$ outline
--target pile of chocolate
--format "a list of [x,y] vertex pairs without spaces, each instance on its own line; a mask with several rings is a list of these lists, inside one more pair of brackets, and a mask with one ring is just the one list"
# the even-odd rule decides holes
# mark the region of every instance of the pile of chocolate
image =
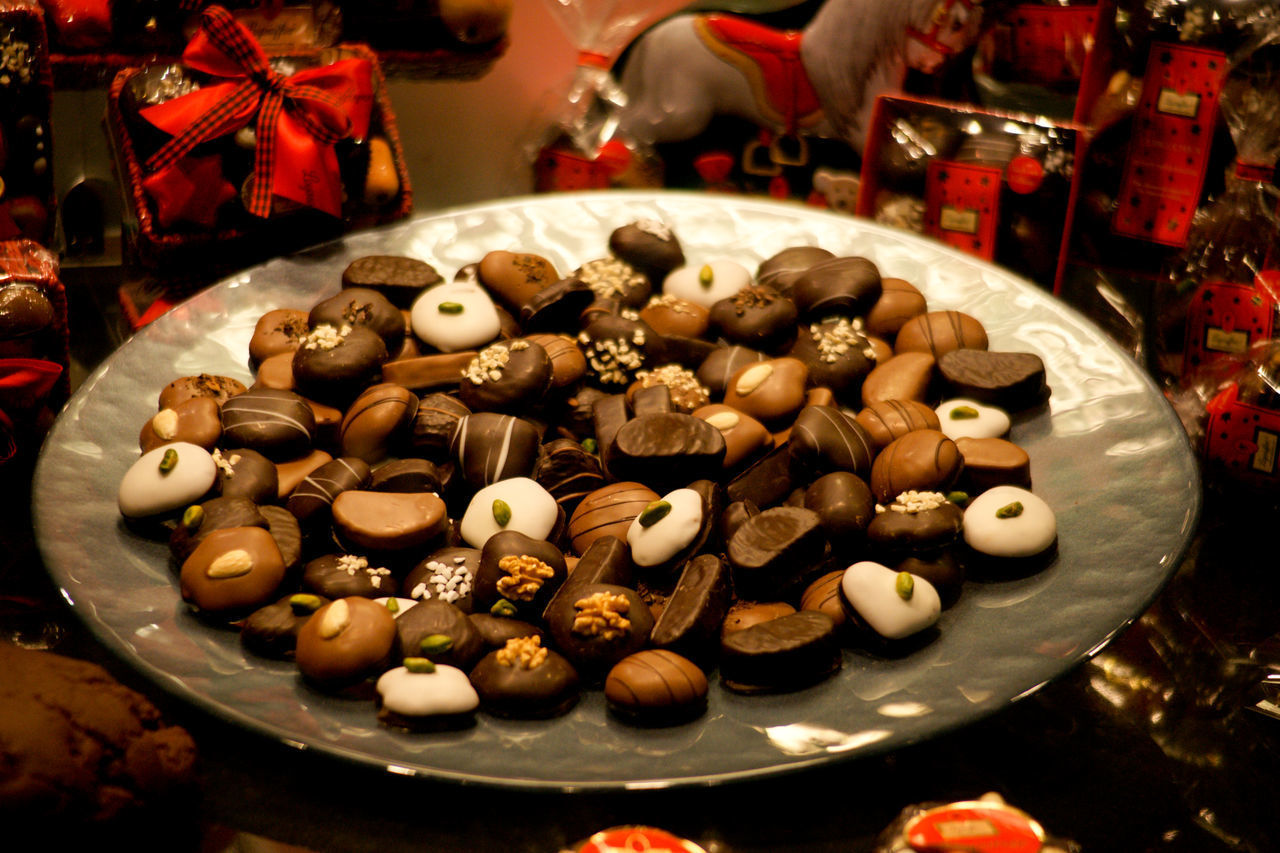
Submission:
[[254,385],[214,375],[179,377],[161,391],[158,413],[141,426],[141,456],[119,484],[119,508],[132,529],[168,537],[183,597],[204,619],[238,628],[245,647],[260,655],[294,659],[304,680],[324,690],[371,695],[385,723],[417,730],[470,725],[477,712],[536,719],[565,713],[585,688],[602,685],[613,713],[642,725],[688,721],[705,711],[709,672],[729,691],[752,693],[798,690],[835,674],[848,647],[906,652],[936,636],[936,621],[974,574],[1037,571],[1057,553],[1054,514],[1031,490],[1029,456],[1007,438],[1012,421],[1043,406],[1048,394],[1043,363],[1035,354],[991,351],[981,322],[957,310],[932,310],[910,282],[881,276],[873,262],[804,245],[787,248],[751,271],[729,259],[689,265],[670,226],[643,218],[614,229],[602,256],[563,276],[538,253],[493,250],[446,281],[426,261],[400,256],[364,256],[346,267],[340,292],[306,309],[282,306],[262,315],[249,343]]

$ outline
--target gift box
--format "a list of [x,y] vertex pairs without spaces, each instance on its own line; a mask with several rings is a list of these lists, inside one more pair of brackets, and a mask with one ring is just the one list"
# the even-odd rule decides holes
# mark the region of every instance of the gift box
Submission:
[[53,233],[55,197],[53,183],[52,136],[50,124],[52,81],[47,39],[41,8],[34,0],[0,0],[0,240],[31,239],[48,245]]
[[928,235],[969,253],[1007,267],[1048,288],[1057,288],[1063,270],[1076,193],[1076,163],[1084,149],[1084,129],[1069,122],[1054,123],[1041,117],[988,110],[965,104],[904,96],[880,96],[874,110],[858,190],[856,214]]
[[52,252],[32,240],[0,240],[0,470],[19,459],[33,460],[42,436],[52,422],[54,414],[69,397],[69,340],[65,289],[60,281],[58,260]]
[[124,69],[113,79],[108,98],[108,126],[125,197],[127,246],[141,266],[190,268],[193,263],[235,266],[407,216],[412,207],[411,190],[398,131],[377,57],[363,45],[340,45],[326,49],[268,56],[247,31],[219,6],[205,10],[202,27],[187,46],[182,65],[160,64]]

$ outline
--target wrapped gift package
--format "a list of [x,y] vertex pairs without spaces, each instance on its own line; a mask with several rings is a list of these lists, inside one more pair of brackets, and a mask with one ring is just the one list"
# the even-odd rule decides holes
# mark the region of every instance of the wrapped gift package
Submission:
[[877,103],[866,148],[855,212],[881,222],[926,234],[967,252],[1008,267],[1050,289],[1055,287],[1061,274],[1075,197],[1075,165],[1085,145],[1082,129],[1069,123],[1053,124],[1040,117],[988,111],[971,105],[906,97],[882,96]]
[[66,294],[59,277],[59,263],[53,253],[31,239],[0,241],[0,469],[20,457],[33,461],[42,435],[69,394],[69,343]]
[[189,269],[193,260],[238,264],[409,215],[413,201],[397,127],[376,56],[365,46],[351,45],[267,57],[248,32],[217,6],[204,13],[205,26],[191,39],[182,64],[165,63],[126,69],[113,80],[108,101],[109,130],[132,221],[128,240],[140,264],[153,268],[175,265]]
[[44,21],[40,6],[32,0],[0,0],[0,241],[26,237],[48,245],[52,236],[55,197],[53,187],[52,135],[50,125],[52,82]]

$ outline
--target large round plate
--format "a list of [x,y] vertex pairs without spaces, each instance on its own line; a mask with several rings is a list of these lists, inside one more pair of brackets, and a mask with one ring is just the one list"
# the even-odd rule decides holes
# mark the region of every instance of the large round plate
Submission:
[[[65,597],[101,641],[161,687],[228,721],[287,743],[411,775],[524,787],[620,789],[708,783],[773,773],[894,749],[970,723],[1036,690],[1102,647],[1146,608],[1183,556],[1200,512],[1197,468],[1180,424],[1145,374],[1092,323],[1033,285],[989,264],[903,232],[799,206],[722,196],[647,192],[558,195],[509,200],[450,210],[269,262],[213,286],[148,326],[111,356],[76,392],[46,441],[35,478],[34,509],[41,554]],[[919,285],[933,308],[961,308],[985,323],[993,349],[1037,352],[1045,361],[1053,394],[1047,409],[1017,423],[1011,437],[1031,453],[1034,488],[1058,513],[1061,550],[1051,567],[1023,580],[967,585],[959,603],[942,617],[938,639],[906,656],[885,659],[849,650],[840,674],[812,688],[786,695],[745,697],[725,692],[713,681],[707,715],[689,724],[667,729],[635,729],[612,719],[595,689],[565,718],[536,722],[501,721],[482,716],[475,729],[450,734],[408,735],[379,727],[371,703],[322,695],[304,684],[291,664],[266,661],[243,651],[235,633],[194,620],[178,597],[165,546],[137,537],[119,521],[115,487],[138,454],[136,437],[162,386],[177,376],[213,371],[248,379],[247,343],[256,319],[271,307],[306,307],[336,290],[346,263],[361,255],[401,253],[428,259],[447,275],[494,249],[537,251],[565,271],[605,253],[610,230],[643,216],[672,224],[694,264],[727,256],[750,267],[786,246],[808,244],[873,259],[884,273]]]

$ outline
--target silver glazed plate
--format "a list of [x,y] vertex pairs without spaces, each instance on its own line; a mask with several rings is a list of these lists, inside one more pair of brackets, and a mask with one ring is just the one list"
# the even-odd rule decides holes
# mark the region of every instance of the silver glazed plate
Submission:
[[[797,205],[703,194],[610,192],[530,197],[450,209],[272,261],[218,283],[141,330],[87,379],[61,414],[42,451],[33,488],[37,536],[45,564],[75,611],[105,645],[162,688],[214,715],[289,745],[384,768],[397,774],[507,786],[566,790],[648,788],[710,783],[771,774],[900,748],[973,722],[1038,689],[1100,649],[1147,607],[1187,550],[1200,510],[1200,485],[1194,458],[1175,415],[1146,375],[1090,321],[1033,285],[989,264],[910,234]],[[610,230],[643,217],[672,225],[692,264],[728,257],[750,268],[789,245],[813,245],[874,260],[884,275],[908,279],[926,294],[931,308],[961,308],[987,328],[993,349],[1037,352],[1046,363],[1052,394],[1048,407],[1016,422],[1011,437],[1031,454],[1033,488],[1058,514],[1060,552],[1048,568],[1025,579],[967,584],[958,605],[943,614],[936,640],[896,658],[848,648],[841,673],[814,687],[785,695],[741,696],[722,690],[714,675],[706,716],[674,728],[634,729],[608,714],[601,691],[589,690],[571,714],[551,721],[504,721],[481,715],[475,728],[449,734],[408,734],[379,727],[372,703],[325,695],[304,684],[293,665],[261,659],[243,650],[235,632],[196,621],[179,598],[166,544],[143,539],[122,525],[116,506],[116,485],[139,453],[135,439],[164,385],[179,376],[210,372],[250,380],[246,347],[257,318],[272,307],[306,308],[337,290],[346,264],[368,254],[404,254],[428,260],[446,277],[492,250],[533,251],[550,259],[563,274],[606,253]]]

